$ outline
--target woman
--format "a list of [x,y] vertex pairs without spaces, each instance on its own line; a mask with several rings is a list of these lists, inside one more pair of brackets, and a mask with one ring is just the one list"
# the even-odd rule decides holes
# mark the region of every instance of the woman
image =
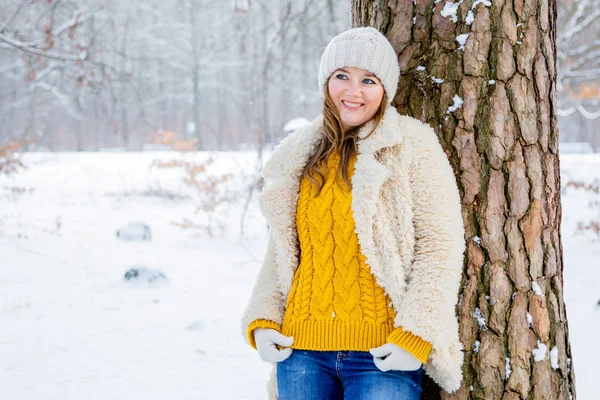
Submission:
[[263,168],[265,187],[260,197],[260,205],[270,227],[270,236],[266,255],[242,322],[243,333],[251,346],[258,349],[261,358],[275,365],[270,387],[271,399],[416,399],[420,397],[423,370],[447,392],[458,390],[462,379],[462,354],[455,308],[463,263],[464,235],[459,194],[452,170],[433,130],[428,126],[408,116],[400,116],[390,104],[395,94],[399,77],[399,69],[395,52],[385,37],[374,28],[357,28],[345,32],[332,39],[324,51],[319,71],[319,83],[324,95],[323,115],[283,140]]

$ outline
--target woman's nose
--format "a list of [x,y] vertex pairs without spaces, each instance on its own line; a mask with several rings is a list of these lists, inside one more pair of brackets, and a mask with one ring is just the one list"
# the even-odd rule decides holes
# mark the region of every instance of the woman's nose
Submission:
[[360,84],[361,83],[357,82],[350,81],[348,86],[347,93],[348,95],[353,96],[357,96],[357,97],[361,95]]

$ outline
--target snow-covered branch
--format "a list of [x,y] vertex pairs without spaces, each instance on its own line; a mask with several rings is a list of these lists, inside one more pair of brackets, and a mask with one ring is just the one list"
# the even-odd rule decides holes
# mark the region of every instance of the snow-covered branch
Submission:
[[29,0],[21,0],[20,4],[17,7],[17,8],[13,14],[5,23],[0,26],[0,33],[1,33],[12,25],[15,20],[23,8],[23,7],[27,2]]
[[590,5],[591,1],[589,0],[580,0],[572,3],[572,6],[576,9],[572,12],[571,16],[564,25],[560,31],[557,36],[557,43],[560,44],[564,42],[567,42],[576,35],[576,33],[580,32],[582,28],[580,22],[580,18],[584,17]]
[[45,82],[39,81],[32,84],[31,87],[32,89],[36,88],[40,88],[50,92],[56,97],[64,108],[69,114],[73,118],[77,120],[82,120],[83,116],[74,109],[73,103],[70,97],[62,92],[55,86]]
[[[299,116],[309,117],[320,110],[318,89],[310,83],[310,70],[318,65],[318,51],[335,32],[350,26],[350,4],[312,0],[285,1],[273,0],[226,2],[219,0],[179,0],[175,2],[148,0],[143,3],[104,0],[99,11],[98,3],[91,0],[54,0],[50,2],[24,0],[20,11],[16,14],[17,0],[12,6],[0,1],[0,13],[10,20],[0,20],[0,71],[3,81],[0,91],[9,102],[0,102],[0,115],[11,125],[10,132],[48,132],[44,140],[69,141],[76,135],[79,148],[139,145],[149,129],[164,128],[196,136],[202,144],[232,148],[239,143],[250,145],[277,140],[286,121]],[[52,135],[57,129],[67,134]],[[51,109],[52,117],[44,116]]]
[[9,71],[22,67],[23,63],[22,60],[18,59],[17,60],[10,64],[2,66],[0,66],[0,74]]
[[585,108],[582,104],[578,104],[571,107],[564,109],[559,108],[557,111],[558,115],[564,117],[568,116],[578,111],[583,116],[587,119],[594,120],[600,118],[600,108],[595,111],[590,111]]
[[31,46],[30,47],[28,43],[15,40],[1,33],[0,34],[0,42],[6,43],[8,45],[24,52],[41,56],[53,59],[67,61],[80,61],[85,59],[87,54],[86,52],[82,52],[80,55],[57,53],[57,52],[40,49]]

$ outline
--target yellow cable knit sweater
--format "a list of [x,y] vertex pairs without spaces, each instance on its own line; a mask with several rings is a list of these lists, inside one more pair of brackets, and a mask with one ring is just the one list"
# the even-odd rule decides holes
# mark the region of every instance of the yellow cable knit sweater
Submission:
[[[276,329],[285,335],[294,337],[292,348],[323,351],[346,350],[365,351],[392,342],[412,353],[416,358],[425,363],[431,350],[431,344],[401,328],[393,328],[395,313],[389,298],[377,283],[360,250],[351,207],[351,192],[340,177],[336,179],[336,173],[340,158],[334,153],[324,166],[326,180],[319,196],[315,198],[316,188],[306,176],[301,181],[296,220],[301,251],[300,264],[295,273],[282,326],[268,320],[257,320],[250,325],[248,331],[249,342],[255,348],[252,330],[260,327]],[[356,159],[355,155],[350,163],[348,174],[350,180]]]

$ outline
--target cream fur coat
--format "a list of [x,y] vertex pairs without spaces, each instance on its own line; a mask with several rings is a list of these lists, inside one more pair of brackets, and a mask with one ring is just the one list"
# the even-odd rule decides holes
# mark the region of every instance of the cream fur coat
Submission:
[[[373,134],[358,143],[358,155],[352,180],[352,208],[361,249],[377,282],[391,298],[396,314],[394,327],[402,327],[432,344],[432,350],[424,368],[427,374],[445,390],[452,393],[461,385],[463,354],[458,335],[458,325],[455,309],[463,265],[464,235],[460,198],[453,172],[434,131],[427,125],[411,117],[399,115],[393,107],[388,107],[381,122]],[[249,324],[257,319],[267,319],[282,324],[287,299],[300,255],[295,219],[296,208],[302,171],[320,136],[322,116],[287,137],[276,147],[263,169],[265,185],[259,199],[260,206],[270,228],[270,236],[263,264],[242,321],[244,338]],[[270,399],[277,399],[275,364],[269,385]],[[363,138],[372,130],[372,121],[359,130],[359,138]]]

